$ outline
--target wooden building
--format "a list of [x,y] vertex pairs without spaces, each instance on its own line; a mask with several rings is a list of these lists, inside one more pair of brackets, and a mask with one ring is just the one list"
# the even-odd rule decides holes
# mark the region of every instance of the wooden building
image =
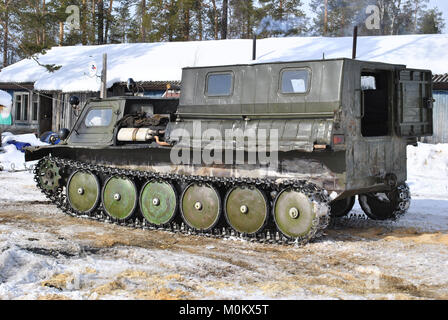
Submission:
[[433,96],[435,100],[433,112],[434,129],[434,133],[432,137],[425,138],[423,141],[436,144],[437,143],[448,143],[448,74],[444,74],[442,75],[434,75],[433,80]]

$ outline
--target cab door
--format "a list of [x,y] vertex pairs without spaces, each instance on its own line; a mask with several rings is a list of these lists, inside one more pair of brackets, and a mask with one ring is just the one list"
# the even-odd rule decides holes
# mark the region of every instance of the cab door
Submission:
[[397,91],[396,95],[397,99],[396,108],[396,121],[395,125],[397,135],[403,137],[416,137],[431,136],[433,133],[433,109],[432,82],[432,74],[430,71],[410,69],[405,69],[396,71],[396,77]]
[[119,100],[104,100],[97,102],[92,102],[85,106],[72,131],[68,139],[70,144],[91,145],[99,145],[103,146],[108,145],[112,145],[113,143],[115,125],[123,113],[124,107],[124,102]]

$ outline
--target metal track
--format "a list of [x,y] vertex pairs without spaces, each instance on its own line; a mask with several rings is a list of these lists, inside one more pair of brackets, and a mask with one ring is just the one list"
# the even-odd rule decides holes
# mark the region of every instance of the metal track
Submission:
[[[326,191],[311,183],[300,180],[287,180],[280,183],[270,179],[230,178],[195,176],[188,176],[172,174],[160,174],[156,172],[129,170],[96,165],[78,161],[70,160],[48,156],[40,160],[34,170],[35,180],[39,188],[57,207],[70,216],[87,218],[99,221],[130,227],[164,231],[217,238],[227,238],[236,237],[252,242],[288,245],[304,245],[313,239],[321,236],[330,223],[330,199]],[[221,189],[227,190],[232,187],[241,185],[258,187],[267,193],[271,207],[276,194],[285,189],[291,189],[304,193],[323,210],[327,213],[320,217],[316,217],[311,231],[307,236],[295,239],[288,238],[282,235],[271,221],[262,231],[255,235],[248,235],[235,232],[230,226],[218,227],[206,232],[200,232],[188,227],[185,223],[177,222],[176,219],[171,223],[162,227],[150,225],[138,211],[131,220],[123,221],[113,219],[105,213],[101,201],[97,209],[87,215],[76,212],[69,204],[63,187],[59,187],[54,192],[46,190],[40,185],[40,179],[38,179],[40,164],[47,160],[54,161],[60,169],[61,175],[67,178],[71,173],[80,170],[90,171],[102,180],[113,175],[126,177],[142,183],[153,179],[166,181],[178,185],[184,183],[209,183]]]

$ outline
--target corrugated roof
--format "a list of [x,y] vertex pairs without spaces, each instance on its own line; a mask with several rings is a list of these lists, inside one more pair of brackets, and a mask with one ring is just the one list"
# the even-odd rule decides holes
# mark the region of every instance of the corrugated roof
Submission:
[[433,75],[433,89],[436,90],[448,90],[448,73],[446,74]]
[[433,83],[448,83],[448,72],[447,74],[435,75],[433,75]]

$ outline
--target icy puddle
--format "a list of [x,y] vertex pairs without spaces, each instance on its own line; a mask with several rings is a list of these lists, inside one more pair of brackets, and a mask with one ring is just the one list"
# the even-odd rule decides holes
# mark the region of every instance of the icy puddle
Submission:
[[[46,201],[33,186],[32,176],[24,173],[0,173],[0,299],[448,299],[448,200],[414,199],[410,213],[397,223],[376,222],[369,220],[345,219],[335,222],[324,238],[302,247],[254,244],[237,239],[220,240],[154,231],[137,230],[70,217],[61,213]],[[353,212],[360,213],[358,205]]]

